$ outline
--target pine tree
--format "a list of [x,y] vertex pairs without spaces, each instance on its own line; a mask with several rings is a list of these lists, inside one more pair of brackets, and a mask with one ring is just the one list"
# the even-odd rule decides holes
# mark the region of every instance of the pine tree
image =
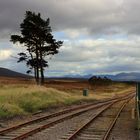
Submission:
[[[17,42],[25,46],[28,53],[24,53],[22,52],[18,54],[20,56],[18,62],[21,62],[26,61],[26,64],[29,68],[30,69],[26,72],[30,73],[33,69],[34,71],[34,73],[37,84],[42,83],[40,84],[44,84],[44,70],[47,66],[48,68],[48,63],[47,56],[54,55],[58,53],[58,49],[62,46],[63,42],[61,41],[56,41],[53,36],[49,18],[47,18],[47,20],[42,19],[40,13],[36,14],[35,13],[30,11],[26,11],[25,18],[21,24],[20,25],[21,31],[21,35],[11,35],[11,40],[13,43],[17,43]],[[41,82],[40,80],[41,78]]]

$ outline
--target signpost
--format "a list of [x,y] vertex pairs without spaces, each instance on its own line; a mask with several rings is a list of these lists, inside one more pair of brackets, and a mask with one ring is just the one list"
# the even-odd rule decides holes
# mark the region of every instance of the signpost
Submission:
[[140,130],[139,132],[140,128],[140,82],[138,82],[136,86],[136,107],[137,111],[136,109],[137,113],[137,127],[139,135],[139,140],[140,138]]

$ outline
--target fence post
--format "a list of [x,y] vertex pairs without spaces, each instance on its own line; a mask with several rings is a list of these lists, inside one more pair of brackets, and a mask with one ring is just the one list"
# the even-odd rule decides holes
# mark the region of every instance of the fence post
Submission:
[[140,83],[138,82],[137,81],[136,88],[136,101],[137,115],[137,126],[139,138],[140,140]]

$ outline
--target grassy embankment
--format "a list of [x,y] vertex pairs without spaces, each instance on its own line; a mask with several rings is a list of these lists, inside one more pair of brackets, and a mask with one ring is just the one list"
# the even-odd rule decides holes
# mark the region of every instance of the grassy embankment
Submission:
[[104,88],[96,91],[91,90],[89,96],[87,97],[82,96],[82,90],[67,90],[61,91],[51,88],[40,87],[36,86],[26,85],[1,85],[0,90],[0,117],[10,117],[12,116],[24,114],[24,115],[35,112],[39,110],[44,109],[48,107],[61,105],[63,104],[67,105],[76,102],[88,100],[86,101],[93,100],[101,99],[113,96],[117,94],[122,94],[120,93],[126,92],[132,89],[132,87],[125,84],[117,84],[108,88]]

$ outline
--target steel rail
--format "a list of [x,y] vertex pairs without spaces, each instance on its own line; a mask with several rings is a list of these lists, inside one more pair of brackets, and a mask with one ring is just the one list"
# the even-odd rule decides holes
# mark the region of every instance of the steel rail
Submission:
[[2,130],[0,130],[0,135],[2,135],[3,134],[14,130],[24,126],[29,125],[36,122],[45,120],[46,119],[47,119],[61,115],[68,113],[73,111],[78,110],[82,108],[86,108],[94,105],[97,105],[107,102],[108,102],[110,101],[105,101],[103,102],[96,103],[94,104],[94,103],[86,105],[78,106],[80,107],[75,107],[71,109],[67,109],[62,111],[60,111],[56,113],[51,114],[46,116],[40,117],[36,119],[34,119],[30,121],[25,122],[18,125],[13,126]]
[[[112,105],[116,103],[117,102],[114,102],[110,104],[109,105],[99,112],[94,116],[93,117],[93,118],[86,123],[73,133],[67,140],[74,140],[80,132],[86,128],[92,123],[93,123],[94,120],[105,111],[111,107]],[[118,117],[121,111],[120,110],[122,110],[130,99],[134,97],[130,97],[127,99],[123,99],[126,100],[127,100],[123,105],[119,111],[117,114],[118,115],[114,118]],[[114,123],[112,123],[109,128],[111,129],[108,129],[108,130],[103,139],[103,140],[107,140],[105,139],[104,138],[107,138],[108,135],[111,130],[112,127],[113,129]]]
[[[18,136],[12,139],[13,140],[21,140],[26,138],[30,136],[43,130],[55,125],[61,122],[63,122],[63,121],[71,118],[79,115],[85,112],[87,112],[87,110],[83,110],[85,111],[78,112],[64,117],[54,121],[41,126],[34,129],[25,133]],[[111,101],[114,103],[122,100],[126,100],[127,98],[131,98],[129,97],[126,98],[125,96],[125,98],[117,100]],[[88,111],[97,108],[95,106],[92,108],[88,109]],[[113,103],[109,103],[109,105],[111,104]]]
[[110,125],[108,129],[103,138],[103,140],[107,140],[111,132],[111,131],[115,125],[121,113],[124,108],[132,98],[131,98],[127,100],[122,106],[119,110],[115,118]]
[[[106,100],[101,102],[88,104],[89,105],[84,105],[77,107],[76,107],[69,109],[65,109],[67,110],[60,111],[56,113],[55,113],[45,116],[34,119],[30,121],[29,121],[16,125],[10,127],[2,130],[0,130],[0,135],[4,135],[4,134],[20,128],[25,126],[28,125],[38,122],[49,119],[55,117],[68,113],[74,111],[85,108],[95,105],[98,105],[96,106],[101,107],[102,105],[103,104],[108,102],[108,103],[112,101],[113,100],[121,99],[122,98],[126,98],[124,97],[129,96],[133,93],[134,93],[133,91],[128,94],[127,95],[115,98]],[[100,103],[101,105],[99,105]]]
[[[26,138],[38,132],[48,128],[54,125],[64,121],[65,120],[67,120],[71,118],[79,115],[86,112],[94,109],[99,107],[99,106],[97,107],[98,106],[95,107],[94,105],[94,107],[87,110],[85,110],[75,113],[71,115],[69,115],[57,120],[44,125],[40,127],[36,128],[21,135],[16,137],[16,138],[11,139],[14,140],[21,140]],[[103,103],[100,107],[108,104],[110,103],[106,103],[106,104],[103,105]]]
[[110,104],[102,110],[99,112],[97,113],[99,114],[97,114],[90,120],[85,124],[82,126],[70,136],[67,140],[73,140],[75,137],[76,139],[76,137],[81,131],[87,127],[88,127],[88,125],[92,123],[97,117],[111,106],[115,103],[112,103]]

